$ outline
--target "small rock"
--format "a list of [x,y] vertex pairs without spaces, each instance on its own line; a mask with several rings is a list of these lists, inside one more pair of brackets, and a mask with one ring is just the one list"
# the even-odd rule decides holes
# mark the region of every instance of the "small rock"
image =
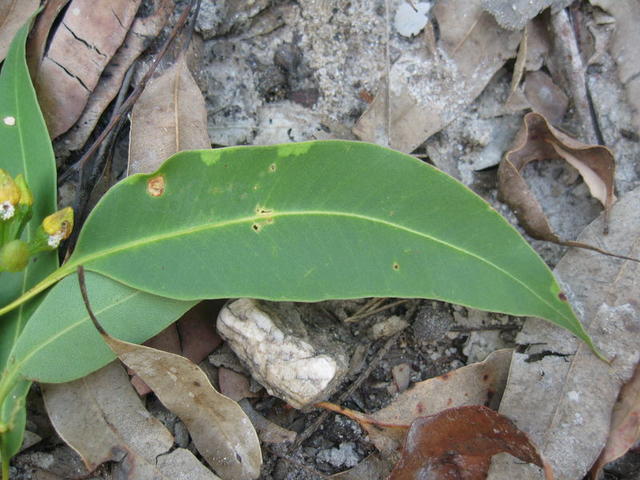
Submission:
[[428,13],[431,8],[431,4],[423,2],[415,4],[415,8],[406,2],[401,4],[397,11],[394,20],[394,25],[399,34],[408,37],[418,35],[428,22]]
[[201,2],[200,9],[196,22],[196,31],[202,34],[203,38],[207,40],[212,38],[218,34],[220,28],[224,21],[227,14],[227,9],[225,0],[217,0],[214,2]]
[[414,336],[424,343],[437,341],[443,337],[451,328],[453,324],[453,317],[448,305],[444,303],[435,301],[431,302],[425,302],[418,310],[413,325]]
[[384,319],[384,320],[373,325],[369,331],[369,337],[373,340],[378,340],[384,338],[389,338],[406,328],[409,325],[407,321],[396,315],[395,315]]
[[325,462],[335,467],[342,467],[351,468],[358,464],[359,458],[355,450],[355,445],[352,441],[340,444],[339,448],[324,449],[320,451],[317,456],[317,460]]
[[469,363],[482,362],[491,353],[497,350],[510,347],[501,337],[499,330],[486,330],[484,331],[475,331],[471,332],[463,348],[463,354],[467,356]]
[[265,302],[249,299],[239,299],[225,306],[219,314],[217,325],[219,332],[257,380],[265,386],[269,393],[282,399],[298,409],[326,398],[336,388],[347,372],[349,361],[345,342],[346,333],[341,326],[327,318],[311,304],[301,304]]

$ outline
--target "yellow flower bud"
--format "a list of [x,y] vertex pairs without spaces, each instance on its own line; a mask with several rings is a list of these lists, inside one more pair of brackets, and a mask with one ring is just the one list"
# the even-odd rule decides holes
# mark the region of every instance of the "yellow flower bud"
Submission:
[[12,178],[5,170],[0,169],[0,220],[8,220],[13,217],[15,211],[15,207],[20,198],[20,191],[14,180]]
[[66,207],[45,218],[42,223],[42,227],[45,233],[49,236],[48,243],[50,247],[55,248],[59,245],[60,241],[69,237],[73,228],[73,221],[74,215],[72,207]]

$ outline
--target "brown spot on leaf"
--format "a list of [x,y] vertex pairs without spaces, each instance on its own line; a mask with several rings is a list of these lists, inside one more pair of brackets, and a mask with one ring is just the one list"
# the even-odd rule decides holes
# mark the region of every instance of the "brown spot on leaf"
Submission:
[[396,262],[394,262],[392,266],[393,270],[395,271],[399,271],[400,269],[400,265]]
[[562,301],[566,301],[568,300],[566,295],[562,292],[561,291],[558,295],[558,298]]
[[147,181],[147,193],[153,197],[157,197],[161,196],[164,192],[165,188],[165,180],[163,175],[159,175],[152,178]]
[[268,167],[269,172],[273,173],[276,172],[277,168],[276,164],[275,163],[271,163],[273,164],[270,164],[269,169]]

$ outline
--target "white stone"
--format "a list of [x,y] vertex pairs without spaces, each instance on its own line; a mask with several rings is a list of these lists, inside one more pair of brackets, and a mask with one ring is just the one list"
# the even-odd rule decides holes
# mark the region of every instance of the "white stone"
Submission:
[[311,328],[307,329],[295,304],[279,304],[291,307],[290,314],[284,313],[282,309],[275,313],[268,310],[266,302],[260,302],[250,299],[240,299],[226,305],[219,314],[217,325],[219,333],[224,337],[230,347],[247,367],[254,378],[265,386],[269,393],[282,399],[298,409],[324,399],[345,375],[348,367],[348,358],[340,344],[333,339],[327,339],[322,327],[314,332]]

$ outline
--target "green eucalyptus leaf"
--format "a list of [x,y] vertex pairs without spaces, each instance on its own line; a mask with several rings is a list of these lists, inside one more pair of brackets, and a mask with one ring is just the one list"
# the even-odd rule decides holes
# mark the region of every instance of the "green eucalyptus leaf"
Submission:
[[[27,22],[16,34],[0,72],[0,166],[13,177],[23,174],[35,198],[32,219],[23,232],[22,239],[27,242],[33,237],[42,219],[56,210],[56,175],[55,160],[46,126],[40,110],[25,59],[25,43],[31,22]],[[14,273],[0,272],[0,304],[6,304],[20,296],[58,267],[56,252],[46,252],[30,260],[25,270]],[[28,384],[22,381],[0,407],[0,422],[13,424],[13,429],[0,439],[0,454],[5,460],[17,452],[21,444],[24,430],[24,398],[28,390]],[[35,299],[2,316],[0,332],[0,373],[5,369],[9,353],[39,300]]]
[[[114,359],[115,355],[104,342],[90,320],[79,289],[77,275],[73,274],[56,284],[35,311],[13,350],[9,374],[15,378],[22,376],[32,380],[49,383],[66,382],[82,377],[102,367]],[[141,343],[168,326],[197,302],[191,301],[180,301],[156,296],[136,290],[95,273],[87,272],[86,283],[92,309],[103,327],[116,338],[135,343]]]
[[154,174],[130,176],[109,191],[87,219],[74,254],[66,265],[30,293],[38,292],[81,265],[141,291],[185,301],[206,298],[242,297],[305,301],[373,296],[432,298],[485,310],[546,318],[591,343],[547,266],[513,228],[481,198],[444,173],[408,155],[370,144],[342,141],[323,141],[265,147],[241,147],[177,153]]

